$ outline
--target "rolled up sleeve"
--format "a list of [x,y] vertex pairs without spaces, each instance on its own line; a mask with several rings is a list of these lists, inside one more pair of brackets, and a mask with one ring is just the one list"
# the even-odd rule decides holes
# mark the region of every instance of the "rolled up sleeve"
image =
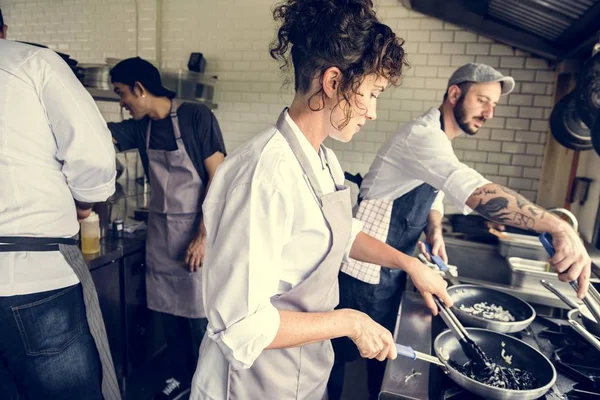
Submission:
[[350,259],[350,252],[357,235],[363,228],[363,222],[355,218],[352,219],[352,224],[350,237],[344,253],[343,262],[348,263]]
[[31,64],[41,81],[39,95],[57,144],[57,159],[63,163],[62,171],[65,176],[72,195],[75,199],[84,202],[95,202],[104,201],[114,193],[116,173],[115,162],[115,153],[110,132],[94,101],[64,61],[51,50],[41,49],[35,63]]
[[290,239],[293,208],[287,198],[280,192],[266,184],[258,182],[246,183],[228,189],[219,169],[203,207],[207,236],[206,255],[203,268],[203,301],[209,322],[208,337],[216,343],[234,370],[249,368],[260,354],[274,339],[278,331],[280,322],[279,311],[271,304],[271,297],[277,294],[281,271],[283,245]]
[[433,203],[432,202],[431,210],[433,210],[438,211],[443,217],[444,213],[444,206],[443,202],[445,197],[444,192],[440,190],[436,196]]
[[442,131],[433,133],[428,129],[417,126],[410,133],[405,142],[401,143],[399,151],[403,151],[411,160],[403,165],[407,173],[418,179],[425,181],[439,190],[443,191],[453,204],[465,215],[473,211],[466,204],[467,200],[476,189],[491,182],[475,170],[460,162],[454,153],[450,142]]

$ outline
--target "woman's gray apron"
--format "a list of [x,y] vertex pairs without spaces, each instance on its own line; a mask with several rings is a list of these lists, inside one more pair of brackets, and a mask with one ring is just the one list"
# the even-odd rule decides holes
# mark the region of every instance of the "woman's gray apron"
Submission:
[[71,267],[81,283],[89,328],[97,348],[102,366],[102,393],[105,400],[120,400],[121,396],[117,380],[104,324],[95,287],[89,269],[77,244],[77,240],[73,238],[50,238],[28,237],[0,237],[0,252],[17,251],[59,251]]
[[205,194],[205,187],[183,144],[177,116],[177,103],[173,100],[170,115],[176,139],[177,150],[171,151],[150,149],[151,121],[148,125],[146,136],[146,149],[149,161],[149,177],[152,193],[150,201],[146,250],[146,262],[147,266],[146,279],[148,308],[160,312],[188,318],[205,318],[201,293],[201,272],[190,273],[184,261],[186,250],[200,228],[202,202]]
[[[293,348],[270,350],[264,350],[249,369],[235,371],[229,366],[228,387],[228,400],[259,400],[270,399],[287,400],[291,399],[312,400],[321,400],[325,396],[327,380],[333,363],[333,353],[330,340]],[[300,146],[293,131],[285,119],[285,113],[281,113],[276,126],[288,142],[298,161],[310,183],[331,233],[331,241],[329,253],[318,267],[303,281],[289,291],[272,297],[271,302],[277,309],[304,312],[324,312],[333,310],[339,301],[338,276],[340,265],[351,233],[352,219],[350,192],[348,187],[336,184],[337,191],[324,195],[307,157]]]

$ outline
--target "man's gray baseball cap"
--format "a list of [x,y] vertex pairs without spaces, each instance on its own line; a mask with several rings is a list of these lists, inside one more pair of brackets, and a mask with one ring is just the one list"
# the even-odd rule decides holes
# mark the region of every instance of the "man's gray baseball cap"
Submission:
[[448,82],[448,87],[465,82],[485,83],[490,82],[502,82],[502,95],[507,95],[514,89],[515,83],[514,79],[509,76],[505,76],[493,68],[485,64],[469,63],[457,69],[450,78]]

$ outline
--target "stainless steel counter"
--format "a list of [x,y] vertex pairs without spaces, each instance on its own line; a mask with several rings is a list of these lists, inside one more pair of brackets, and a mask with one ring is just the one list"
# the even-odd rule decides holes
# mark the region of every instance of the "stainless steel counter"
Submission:
[[[397,399],[429,399],[436,388],[436,382],[443,378],[443,374],[439,368],[421,360],[413,360],[399,356],[396,360],[388,361],[379,398],[380,400]],[[430,354],[432,350],[431,329],[433,317],[418,293],[405,292],[399,310],[398,322],[396,326],[394,338],[401,344],[411,346],[414,350]],[[400,327],[405,328],[400,331]]]

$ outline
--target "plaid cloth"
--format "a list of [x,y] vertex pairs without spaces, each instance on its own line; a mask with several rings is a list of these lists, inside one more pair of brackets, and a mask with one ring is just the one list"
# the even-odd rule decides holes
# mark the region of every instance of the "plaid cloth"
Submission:
[[[385,243],[387,239],[391,217],[393,201],[387,200],[363,200],[357,210],[355,218],[363,222],[363,227],[362,231]],[[380,265],[349,259],[349,262],[342,262],[341,271],[355,278],[367,283],[376,284],[380,283]]]

